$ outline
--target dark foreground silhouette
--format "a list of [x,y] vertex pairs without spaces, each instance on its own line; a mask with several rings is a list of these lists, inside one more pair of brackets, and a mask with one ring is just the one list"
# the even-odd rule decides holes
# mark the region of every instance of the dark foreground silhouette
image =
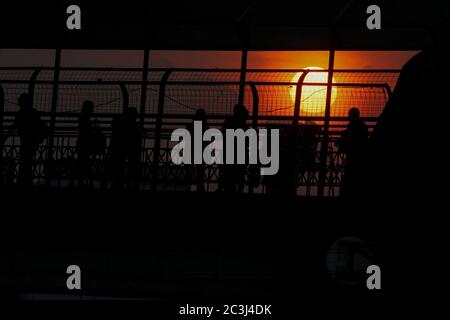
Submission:
[[397,85],[372,134],[366,177],[368,193],[378,198],[441,198],[447,195],[449,189],[450,173],[449,157],[450,153],[449,141],[450,137],[450,109],[448,105],[448,92],[450,87],[448,50],[435,49],[422,52],[415,56],[403,67]]
[[23,93],[18,100],[19,110],[16,114],[14,121],[13,128],[17,130],[18,135],[20,138],[20,152],[19,163],[20,165],[18,179],[18,184],[24,186],[28,186],[32,185],[33,177],[33,168],[34,158],[39,145],[49,134],[49,129],[46,123],[42,120],[38,111],[33,106],[32,98],[29,94]]
[[[349,114],[350,121],[338,144],[340,151],[347,156],[340,192],[345,197],[369,197],[379,199],[400,199],[409,197],[442,198],[448,194],[450,180],[449,149],[450,129],[448,123],[450,116],[447,94],[450,84],[450,65],[447,48],[433,48],[418,54],[403,67],[397,84],[369,140],[367,127],[361,119],[357,108],[352,109]],[[118,190],[139,188],[144,177],[143,148],[143,133],[137,121],[138,115],[136,108],[128,108],[112,121],[109,148],[106,148],[106,139],[93,118],[94,108],[93,102],[85,101],[80,114],[75,158],[76,164],[72,180],[80,186],[92,184],[93,164],[100,164],[97,173],[102,176],[103,186]],[[307,172],[313,175],[317,173],[316,148],[320,131],[319,127],[303,125],[284,127],[280,132],[280,171],[276,177],[268,177],[264,181],[267,193],[296,194],[299,174]],[[39,146],[50,134],[50,129],[33,105],[33,97],[24,92],[18,99],[20,109],[16,114],[12,128],[20,139],[20,149],[17,170],[14,158],[8,163],[2,158],[2,167],[13,164],[14,168],[1,168],[3,172],[17,172],[16,183],[22,186],[33,185],[33,174]],[[218,190],[230,193],[242,193],[246,185],[251,189],[252,171],[252,167],[244,165],[224,165],[219,168]],[[236,105],[231,116],[225,120],[222,129],[247,130],[249,113],[244,105]],[[185,189],[190,190],[194,184],[196,191],[205,191],[205,166],[191,166],[184,182]],[[194,118],[204,122],[204,131],[207,127],[207,114],[199,110]],[[49,161],[46,165],[46,172],[54,172],[58,161]],[[5,143],[8,134],[2,131],[1,144]]]
[[363,172],[366,161],[369,134],[367,125],[364,122],[360,117],[360,111],[356,108],[351,108],[348,114],[349,116],[349,123],[346,129],[342,132],[340,140],[338,142],[339,151],[346,155],[344,173],[341,181],[340,192],[340,196],[347,197],[354,197],[363,195],[368,191],[361,187],[364,183],[364,177]]

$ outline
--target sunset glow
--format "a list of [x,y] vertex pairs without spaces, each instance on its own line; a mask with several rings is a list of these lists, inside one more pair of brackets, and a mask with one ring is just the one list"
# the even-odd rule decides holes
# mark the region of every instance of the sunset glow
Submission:
[[[326,86],[316,86],[304,85],[302,89],[301,108],[300,115],[323,115],[325,110],[326,104],[326,98],[327,90]],[[326,84],[328,80],[328,72],[311,72],[305,77],[304,83],[322,83]],[[295,103],[296,91],[296,87],[294,84],[289,90],[289,92],[292,102]],[[291,81],[296,83],[299,79],[302,74],[303,73],[299,72],[293,77]],[[333,103],[336,98],[337,92],[335,88],[332,91],[331,103]],[[309,67],[305,69],[312,70],[324,70],[323,68],[315,67]]]

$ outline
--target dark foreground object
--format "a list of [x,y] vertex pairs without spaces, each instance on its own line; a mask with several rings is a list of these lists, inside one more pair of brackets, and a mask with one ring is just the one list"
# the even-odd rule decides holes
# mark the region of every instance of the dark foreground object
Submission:
[[[284,303],[283,312],[301,302],[305,307],[325,303],[341,305],[396,300],[399,296],[414,297],[437,295],[449,285],[450,252],[449,237],[446,231],[444,212],[432,203],[423,211],[413,202],[395,204],[376,201],[347,202],[339,199],[324,199],[246,195],[178,193],[117,193],[94,191],[39,189],[22,190],[10,188],[2,190],[2,214],[0,287],[3,300],[46,300],[65,299],[102,300],[145,299],[139,303],[149,304],[157,310],[171,310],[189,302],[208,301],[212,303]],[[378,264],[382,271],[382,291],[367,290],[365,268],[367,264]],[[73,264],[80,266],[82,273],[82,291],[69,291],[66,286],[66,268]],[[336,242],[339,238],[346,248],[352,252],[346,259],[336,260]]]

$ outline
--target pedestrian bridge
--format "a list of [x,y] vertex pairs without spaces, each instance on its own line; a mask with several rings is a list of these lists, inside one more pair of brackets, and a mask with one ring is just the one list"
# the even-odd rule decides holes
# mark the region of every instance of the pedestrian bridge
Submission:
[[[375,124],[398,80],[400,70],[332,70],[332,83],[328,83],[329,71],[316,69],[287,69],[283,70],[263,69],[195,69],[71,68],[47,68],[9,67],[0,69],[0,108],[3,133],[1,183],[6,184],[16,184],[19,166],[20,139],[12,128],[15,113],[18,109],[17,99],[21,93],[28,92],[33,96],[34,106],[52,129],[50,136],[41,143],[35,156],[33,171],[33,184],[54,187],[67,187],[73,185],[75,164],[77,157],[76,144],[78,132],[78,119],[84,100],[91,100],[95,105],[93,117],[107,140],[106,148],[102,154],[91,157],[91,172],[87,183],[93,188],[109,187],[105,172],[112,120],[129,107],[135,107],[139,113],[139,125],[143,134],[141,161],[138,188],[142,190],[178,190],[195,191],[195,187],[186,183],[187,167],[172,165],[170,151],[174,143],[170,141],[170,133],[177,128],[183,128],[192,122],[192,116],[199,107],[206,111],[209,126],[220,128],[236,103],[243,103],[249,111],[248,124],[254,128],[282,128],[294,124],[314,129],[314,140],[306,147],[299,142],[298,159],[298,183],[297,194],[307,196],[337,196],[344,167],[345,156],[337,152],[335,141],[348,122],[347,114],[350,107],[358,107],[364,120],[371,130]],[[205,167],[205,189],[210,192],[217,191],[220,168],[214,165]],[[246,185],[244,192],[266,193],[266,182],[258,178],[256,185]],[[327,90],[332,92],[327,102]]]

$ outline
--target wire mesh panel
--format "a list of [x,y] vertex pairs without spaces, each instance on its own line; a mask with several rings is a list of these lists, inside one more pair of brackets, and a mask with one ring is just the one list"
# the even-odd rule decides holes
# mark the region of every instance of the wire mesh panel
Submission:
[[60,81],[116,81],[131,82],[135,81],[140,82],[142,79],[142,69],[125,69],[121,70],[111,69],[98,68],[84,69],[86,70],[75,68],[62,68],[60,71]]
[[219,82],[239,82],[240,76],[240,71],[231,71],[225,70],[221,71],[219,70],[201,71],[177,70],[175,69],[171,75],[170,81],[181,82],[212,82],[210,83]]
[[278,85],[275,86],[271,85],[256,85],[259,99],[259,116],[286,116],[291,117],[294,113],[294,102],[290,94],[290,90],[292,90],[292,86],[284,85],[286,86]]
[[145,113],[148,114],[153,114],[157,113],[159,98],[160,86],[156,84],[150,84],[152,85],[147,85],[146,96],[146,100]]
[[387,84],[393,91],[398,80],[399,74],[398,70],[388,71],[383,70],[379,71],[374,70],[358,71],[354,71],[349,70],[345,71],[333,71],[333,78],[335,83],[341,83],[364,84]]
[[11,112],[16,112],[18,109],[18,98],[22,93],[27,92],[28,92],[29,85],[25,83],[8,83],[6,82],[2,84],[5,94],[5,110],[4,110],[6,113]]
[[48,82],[52,80],[54,74],[53,70],[46,68],[20,68],[16,69],[10,68],[0,69],[0,80],[2,83],[5,95],[5,112],[13,112],[17,111],[18,105],[17,99],[22,93],[26,93],[34,89],[34,104],[35,108],[42,112],[49,112],[51,104],[51,96],[53,88],[52,84],[40,83],[41,82]]
[[75,84],[61,84],[59,87],[59,91],[57,112],[62,113],[80,113],[82,105],[84,101],[89,100],[93,102],[95,106],[95,112],[100,113],[113,114],[122,112],[123,100],[121,91],[119,85],[104,85],[95,81],[94,83],[81,85]]
[[237,103],[239,92],[239,86],[237,85],[197,85],[185,85],[169,84],[166,89],[164,112],[168,114],[193,114],[197,109],[201,108],[205,110],[207,114],[214,115],[228,115],[232,114],[233,106]]
[[39,81],[51,81],[53,78],[53,73],[54,75],[53,69],[47,68],[31,68],[26,67],[22,68],[0,68],[0,77],[1,81],[29,81],[34,73],[37,75],[36,80]]
[[246,81],[251,82],[259,83],[257,82],[278,83],[289,83],[296,84],[298,77],[302,74],[303,70],[284,70],[280,71],[276,70],[248,70],[246,74]]
[[[324,190],[325,196],[338,196],[346,157],[338,151],[335,143],[347,123],[348,110],[353,107],[359,108],[362,116],[370,128],[374,126],[398,80],[399,72],[388,70],[338,70],[333,73],[330,118],[325,120],[328,71],[315,69],[301,70],[249,70],[246,75],[246,83],[240,83],[241,70],[197,69],[149,69],[146,83],[143,82],[143,69],[61,68],[55,116],[56,122],[52,154],[54,168],[47,168],[48,154],[46,139],[42,142],[35,156],[34,173],[36,183],[43,183],[51,176],[51,185],[64,186],[70,184],[77,158],[78,118],[84,101],[89,100],[94,103],[94,115],[109,144],[112,119],[123,112],[124,107],[129,106],[144,111],[142,133],[141,175],[140,188],[149,190],[156,173],[161,190],[193,190],[192,185],[186,185],[186,176],[193,173],[189,168],[176,166],[171,161],[170,152],[175,143],[170,140],[171,131],[178,128],[185,128],[189,125],[196,110],[201,108],[206,111],[209,127],[222,128],[225,119],[233,114],[233,108],[239,99],[240,90],[244,85],[244,103],[250,114],[249,124],[257,123],[259,128],[276,128],[283,130],[293,124],[296,96],[301,91],[298,123],[302,129],[313,132],[314,139],[308,147],[308,154],[299,167],[297,181],[297,195],[318,196],[320,177],[319,167],[323,142],[327,144],[325,183]],[[43,114],[43,120],[49,121],[55,87],[52,68],[18,68],[0,68],[0,79],[4,92],[5,113],[3,123],[5,128],[11,127],[17,107],[17,99],[22,93],[34,90],[34,107]],[[3,146],[3,163],[9,163],[8,174],[2,168],[3,182],[8,175],[16,182],[21,138],[12,133]],[[212,165],[204,169],[206,190],[212,191],[217,190],[221,167]],[[106,171],[106,156],[92,158],[95,171],[99,176]],[[253,192],[267,192],[266,184],[263,178],[262,183],[254,188]],[[329,125],[329,138],[324,142],[324,123]],[[143,93],[145,97],[145,107],[141,106]],[[298,82],[303,79],[302,87],[298,88]],[[167,82],[163,82],[164,75],[168,75]],[[158,144],[160,150],[154,152]],[[158,165],[155,173],[155,160]]]
[[378,117],[381,113],[388,99],[389,95],[385,87],[346,87],[338,86],[334,88],[334,92],[332,96],[331,113],[330,112],[331,117],[347,117],[349,110],[353,107],[357,107],[360,111],[362,117]]
[[[48,113],[51,111],[52,101],[53,87],[54,86],[50,84],[46,84],[36,83],[34,87],[33,105],[38,111]],[[27,89],[26,91],[23,92],[27,92]]]

